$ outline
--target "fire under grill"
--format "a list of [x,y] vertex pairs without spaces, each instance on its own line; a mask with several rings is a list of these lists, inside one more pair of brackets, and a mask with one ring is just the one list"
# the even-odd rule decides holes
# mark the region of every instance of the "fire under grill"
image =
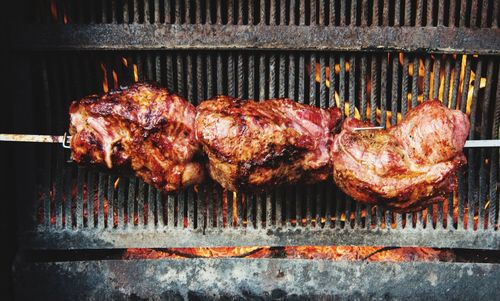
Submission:
[[[500,4],[496,1],[322,1],[139,1],[70,1],[55,0],[17,5],[23,17],[12,22],[17,26],[10,33],[14,70],[13,79],[21,89],[15,92],[20,104],[14,111],[23,112],[29,121],[20,128],[25,132],[60,135],[68,129],[68,108],[71,101],[92,93],[101,93],[138,81],[155,81],[196,104],[217,94],[254,99],[285,97],[320,107],[338,106],[346,116],[355,117],[388,127],[397,124],[417,102],[437,98],[450,107],[460,109],[470,116],[471,128],[468,139],[500,139],[500,52],[499,37]],[[414,213],[395,213],[380,207],[361,204],[347,197],[329,180],[321,184],[284,186],[263,194],[247,194],[225,191],[212,181],[168,196],[134,177],[78,166],[70,161],[69,150],[49,145],[29,145],[22,154],[22,167],[15,180],[26,184],[17,191],[19,246],[20,250],[87,250],[100,249],[259,246],[351,245],[356,246],[409,246],[500,250],[499,148],[469,148],[465,152],[469,163],[459,172],[459,188],[443,202]],[[332,282],[315,279],[316,295],[333,294],[346,297],[350,285],[342,282],[357,271],[361,280],[384,266],[356,263],[338,263],[296,260],[246,259],[257,275],[269,275],[256,282],[234,272],[240,262],[228,259],[217,264],[197,259],[193,263],[162,260],[150,262],[67,262],[35,264],[21,260],[17,265],[20,282],[33,281],[28,271],[53,275],[47,282],[74,276],[85,266],[98,277],[74,288],[76,293],[86,291],[85,286],[107,281],[108,274],[124,276],[113,284],[124,285],[136,269],[151,283],[161,281],[148,276],[147,269],[184,275],[195,264],[218,275],[230,270],[236,282],[225,288],[219,275],[209,282],[215,286],[169,285],[136,285],[130,289],[145,297],[150,292],[167,292],[165,296],[199,297],[199,291],[236,292],[233,296],[246,296],[241,283],[249,283],[249,297],[263,294],[261,280],[289,269],[304,269],[295,281],[297,286],[316,270],[334,270],[344,277],[338,288],[326,289]],[[470,296],[479,293],[460,286],[460,280],[479,284],[481,279],[493,279],[483,297],[492,296],[500,271],[497,264],[394,263],[386,273],[413,269],[394,283],[405,284],[403,289],[392,289],[390,296],[404,298],[406,293],[418,289],[407,286],[420,273],[436,273],[438,287],[459,286],[456,292]],[[279,297],[284,289],[299,295],[307,295],[307,288],[294,289],[278,281],[273,292]],[[361,297],[386,297],[360,282]],[[466,273],[467,269],[475,271],[466,277],[450,279],[445,273]],[[93,292],[113,295],[111,290],[94,286]],[[432,295],[432,290],[420,288],[422,293]],[[131,292],[120,292],[129,297]]]

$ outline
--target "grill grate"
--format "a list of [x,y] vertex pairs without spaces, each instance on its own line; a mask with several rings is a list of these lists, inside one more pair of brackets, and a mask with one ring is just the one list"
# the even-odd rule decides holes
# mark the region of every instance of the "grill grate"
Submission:
[[28,10],[28,21],[49,24],[72,24],[116,23],[141,24],[200,24],[269,25],[372,26],[421,26],[478,27],[483,28],[498,27],[498,1],[492,0],[477,1],[453,0],[449,1],[417,0],[393,1],[355,0],[294,0],[288,1],[280,0],[212,1],[156,0],[79,0],[75,1],[63,0],[40,0]]
[[[468,164],[459,178],[460,189],[445,202],[416,213],[399,214],[355,202],[338,190],[330,181],[316,185],[283,187],[265,194],[245,195],[222,191],[218,185],[211,183],[184,191],[177,195],[164,195],[135,178],[82,168],[67,162],[70,153],[62,149],[44,146],[37,159],[42,166],[40,195],[30,219],[36,218],[34,227],[27,230],[21,240],[24,247],[37,248],[179,247],[190,246],[339,244],[386,245],[413,245],[439,247],[499,248],[498,181],[498,149],[467,149]],[[190,100],[195,104],[215,94],[260,99],[276,97],[289,97],[301,102],[323,107],[338,106],[349,116],[360,116],[377,124],[394,125],[409,109],[428,96],[438,98],[450,106],[470,113],[471,128],[470,139],[493,139],[498,137],[500,111],[499,64],[495,56],[485,56],[386,52],[378,54],[326,52],[220,51],[179,51],[99,52],[70,52],[33,54],[31,58],[34,74],[34,105],[40,117],[38,128],[45,133],[60,133],[67,129],[67,108],[70,100],[78,98],[92,91],[101,91],[135,80],[155,80]]]

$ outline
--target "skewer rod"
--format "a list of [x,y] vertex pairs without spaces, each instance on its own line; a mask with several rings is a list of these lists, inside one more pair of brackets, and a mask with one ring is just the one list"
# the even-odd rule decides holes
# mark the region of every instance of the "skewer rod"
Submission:
[[[0,141],[21,142],[30,142],[53,143],[61,143],[65,147],[69,147],[71,136],[65,135],[61,136],[49,135],[38,135],[16,134],[0,134]],[[466,148],[493,147],[500,147],[500,140],[467,140],[464,146]],[[358,128],[354,130],[371,130],[382,129],[379,127],[367,127],[365,128]]]
[[39,135],[17,134],[0,134],[0,141],[17,142],[26,142],[47,143],[58,143],[62,144],[62,146],[66,148],[70,148],[70,144],[71,136],[68,136],[65,132],[65,134],[61,136],[49,135]]
[[46,135],[36,135],[16,134],[0,134],[0,141],[24,142],[34,142],[55,143],[62,143],[64,140],[64,136]]

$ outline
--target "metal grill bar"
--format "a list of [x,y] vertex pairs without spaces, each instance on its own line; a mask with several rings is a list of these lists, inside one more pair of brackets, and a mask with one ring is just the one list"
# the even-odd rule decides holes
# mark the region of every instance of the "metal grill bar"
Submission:
[[366,51],[372,51],[382,48],[391,50],[412,51],[429,50],[435,52],[452,53],[499,54],[497,39],[498,28],[482,28],[478,29],[441,27],[393,27],[386,25],[382,26],[360,27],[351,26],[339,27],[274,26],[226,25],[198,25],[192,24],[180,25],[158,24],[87,24],[58,26],[48,25],[21,25],[17,34],[10,36],[10,45],[16,49],[29,50],[60,50],[101,49],[128,50],[177,49],[282,49],[309,50]]

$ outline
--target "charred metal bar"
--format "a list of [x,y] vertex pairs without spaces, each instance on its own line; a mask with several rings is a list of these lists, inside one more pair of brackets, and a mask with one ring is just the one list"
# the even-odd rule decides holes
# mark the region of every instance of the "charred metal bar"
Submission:
[[207,74],[206,81],[206,98],[210,98],[215,95],[214,94],[213,90],[214,86],[213,81],[213,75],[212,71],[213,65],[213,58],[212,54],[207,54],[206,57],[207,64],[206,65],[206,70]]
[[308,103],[311,105],[317,105],[316,98],[316,85],[317,87],[316,80],[316,56],[313,52],[310,56],[309,65],[309,99]]
[[263,195],[261,194],[257,194],[255,202],[255,208],[256,229],[260,229],[263,228],[263,209],[262,211]]
[[259,100],[264,100],[266,97],[266,91],[265,72],[266,68],[265,63],[265,56],[264,54],[260,54],[259,57]]
[[425,58],[424,67],[424,82],[423,99],[424,101],[429,99],[430,93],[430,77],[431,59],[428,57]]
[[346,20],[347,14],[349,11],[347,5],[346,0],[341,0],[340,3],[339,11],[340,13],[340,26],[344,26],[347,24]]
[[271,228],[272,226],[272,194],[270,193],[266,193],[265,198],[265,228]]
[[387,119],[387,100],[388,102],[387,95],[388,73],[388,58],[387,54],[382,56],[381,67],[381,77],[380,98],[381,122],[380,126],[386,127]]
[[426,18],[427,16],[426,26],[435,26],[434,21],[433,15],[434,9],[434,1],[432,0],[427,0],[427,7]]
[[329,101],[328,106],[331,107],[337,107],[336,101],[335,98],[336,77],[335,70],[335,59],[334,55],[330,54],[329,57],[329,84],[330,82],[329,91]]
[[95,179],[96,174],[93,170],[88,172],[87,187],[87,218],[85,226],[88,228],[95,228],[94,209],[94,198],[96,198],[95,191],[95,184],[96,186]]
[[398,102],[404,103],[406,99],[402,98],[400,100],[399,90],[398,86],[400,81],[399,66],[399,57],[395,52],[392,57],[392,80],[391,103],[391,126],[397,125]]
[[135,210],[134,211],[135,203],[135,197],[137,185],[136,186],[137,181],[135,177],[131,177],[129,180],[128,194],[127,203],[127,221],[126,228],[128,229],[134,226],[134,222]]
[[117,227],[119,228],[123,228],[124,226],[125,210],[125,192],[126,182],[128,182],[125,177],[121,177],[118,186],[118,192],[117,213]]
[[98,205],[97,212],[97,228],[101,229],[104,228],[104,214],[103,210],[105,194],[106,180],[106,175],[100,171],[99,175],[98,184],[98,198],[97,207]]
[[[488,60],[486,74],[486,85],[482,103],[481,104],[481,122],[480,139],[486,139],[491,138],[488,131],[491,119],[487,117],[491,111],[491,93],[493,77],[494,60]],[[479,159],[479,191],[478,189],[479,203],[478,205],[479,209],[478,229],[485,229],[485,216],[486,210],[485,205],[488,194],[487,183],[487,168],[485,160],[486,161],[488,149],[481,149]],[[480,81],[481,74],[477,74],[476,81]]]
[[367,78],[367,59],[365,55],[364,54],[361,58],[361,110],[360,114],[361,116],[361,120],[365,121],[367,118],[367,84],[366,80]]
[[63,174],[63,167],[60,153],[63,151],[60,148],[57,152],[58,159],[56,165],[56,179],[54,197],[55,201],[54,209],[55,207],[55,224],[56,228],[62,228],[63,218],[62,210],[63,205],[62,200],[63,188],[62,184]]
[[297,185],[295,188],[295,202],[296,222],[295,227],[302,226],[303,210],[303,208],[302,203],[303,199],[301,191],[304,189],[304,185]]
[[[76,222],[76,227],[80,229],[83,228],[84,223],[83,206],[84,201],[83,200],[84,180],[86,176],[86,171],[83,169],[79,167],[77,170],[77,185],[76,206],[75,214]],[[88,189],[90,188],[86,187],[88,191]]]
[[304,84],[305,76],[304,71],[305,67],[304,54],[300,54],[299,57],[299,61],[298,68],[299,72],[298,79],[298,102],[300,103],[304,103],[305,99],[305,93]]
[[354,117],[356,104],[356,92],[358,88],[356,85],[356,69],[357,65],[356,61],[356,57],[355,55],[351,55],[349,59],[349,67],[350,65],[349,74],[349,94],[348,92],[349,98],[349,117]]
[[115,208],[114,201],[114,191],[115,189],[114,185],[119,178],[116,177],[112,175],[108,175],[107,184],[107,198],[105,202],[105,204],[107,204],[106,227],[108,228],[112,228],[114,227],[113,212]]
[[440,78],[441,72],[441,56],[436,56],[434,60],[434,65],[433,78],[434,78],[432,94],[432,99],[438,99],[440,95],[439,94],[440,86],[441,82]]
[[138,226],[143,227],[145,223],[144,224],[145,214],[144,208],[145,202],[145,194],[146,184],[141,180],[139,180],[138,192],[137,199],[137,217],[138,217],[136,226]]
[[377,107],[378,89],[378,82],[379,84],[378,77],[378,56],[372,56],[371,59],[371,84],[370,105],[370,121],[372,125],[376,125],[376,111]]
[[409,64],[409,59],[408,54],[404,53],[403,56],[402,77],[402,85],[401,106],[401,114],[404,119],[406,113],[408,109],[407,107],[408,101],[408,94],[409,70],[408,72]]
[[276,75],[277,77],[276,70],[276,56],[275,54],[271,54],[269,58],[269,72],[268,93],[268,98],[275,98],[277,97],[276,92]]
[[[473,228],[473,220],[479,201],[478,188],[475,182],[477,181],[477,171],[478,171],[476,158],[477,154],[477,150],[473,148],[468,149],[468,169],[468,215],[468,225],[467,229],[472,232]],[[478,106],[478,98],[479,94],[480,80],[474,80],[474,87],[472,99],[472,103],[470,115],[470,126],[469,139],[474,140],[475,138],[476,114]],[[482,73],[482,61],[478,60],[476,67],[475,74],[477,78],[480,78]]]
[[42,50],[59,49],[113,49],[117,50],[150,49],[292,49],[300,50],[373,51],[381,49],[407,51],[428,51],[448,53],[500,54],[500,48],[497,42],[498,28],[486,28],[476,29],[448,27],[427,27],[423,28],[378,26],[370,27],[327,27],[275,26],[269,27],[245,25],[205,25],[131,24],[109,24],[87,25],[69,24],[64,26],[38,25],[32,27],[25,25],[16,35],[11,37],[13,47],[20,49]]
[[326,108],[327,106],[326,93],[326,74],[325,57],[324,55],[320,55],[320,64],[319,62],[320,68],[319,72],[320,76],[320,91],[319,106],[322,108]]
[[279,68],[277,73],[279,76],[279,92],[278,96],[279,98],[283,98],[287,95],[285,95],[286,73],[285,70],[286,59],[285,54],[280,54],[279,57]]
[[339,83],[339,93],[340,99],[339,104],[340,102],[340,106],[339,108],[343,116],[346,114],[345,109],[346,90],[345,86],[346,80],[346,67],[345,56],[341,54],[340,58],[340,62]]
[[278,228],[282,226],[283,219],[282,214],[282,206],[284,202],[284,198],[285,190],[282,188],[278,188],[275,194],[275,226]]
[[306,204],[305,208],[306,213],[305,218],[306,218],[305,225],[307,227],[311,227],[312,225],[312,220],[313,202],[313,198],[316,194],[315,195],[314,187],[311,185],[307,185],[306,188],[306,197],[305,195]]
[[[495,213],[497,212],[499,199],[497,193],[498,193],[497,189],[499,166],[499,151],[496,149],[491,149],[490,182],[490,189],[489,196],[490,200],[489,213],[489,222],[488,224],[491,229],[494,229],[495,225]],[[495,101],[494,117],[493,118],[491,136],[500,138],[500,90],[498,87],[500,87],[500,76],[496,75],[498,76],[497,82],[497,89]],[[497,215],[496,225],[498,225],[500,221],[500,215]],[[500,70],[498,72],[500,75]]]
[[461,69],[462,60],[463,60],[465,56],[457,56],[455,60],[455,64],[453,72],[454,74],[452,88],[451,104],[451,108],[456,109],[457,107],[458,99],[459,83],[460,79]]
[[472,27],[478,27],[478,18],[477,20],[479,0],[472,0],[471,7],[470,18],[470,22],[469,26]]

